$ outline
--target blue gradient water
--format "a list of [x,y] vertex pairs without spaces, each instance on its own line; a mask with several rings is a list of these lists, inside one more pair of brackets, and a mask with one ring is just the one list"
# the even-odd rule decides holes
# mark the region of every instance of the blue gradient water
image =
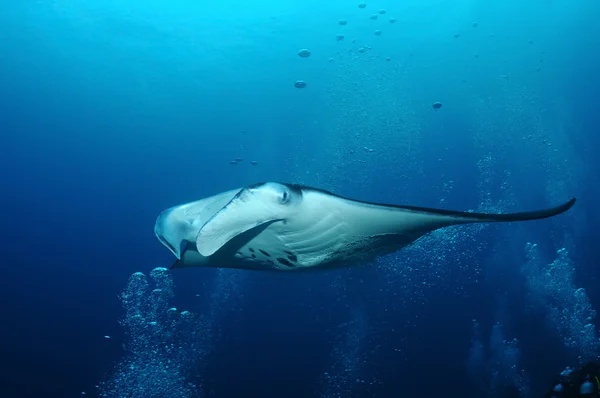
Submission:
[[[468,226],[439,231],[406,250],[358,268],[306,275],[290,275],[209,269],[173,270],[174,296],[167,305],[194,313],[197,339],[174,358],[192,365],[169,379],[171,396],[187,381],[195,384],[194,397],[278,397],[503,396],[503,387],[517,383],[533,397],[544,393],[553,375],[583,357],[599,355],[592,308],[599,308],[597,229],[600,192],[597,94],[600,84],[599,2],[551,0],[520,2],[379,0],[359,9],[357,1],[206,2],[23,0],[0,5],[0,234],[1,288],[0,397],[47,397],[98,396],[107,383],[132,397],[130,381],[118,381],[113,369],[129,359],[131,331],[118,323],[126,314],[119,296],[135,271],[149,276],[154,267],[170,267],[174,257],[153,237],[154,220],[162,209],[259,181],[273,180],[303,183],[362,200],[466,210],[505,212],[546,207],[576,196],[580,200],[570,212],[553,219],[520,224]],[[127,378],[152,392],[158,376],[129,368]],[[171,344],[184,344],[181,330],[165,324]],[[308,59],[297,56],[302,48],[311,50]],[[298,79],[308,83],[302,90],[293,86]]]

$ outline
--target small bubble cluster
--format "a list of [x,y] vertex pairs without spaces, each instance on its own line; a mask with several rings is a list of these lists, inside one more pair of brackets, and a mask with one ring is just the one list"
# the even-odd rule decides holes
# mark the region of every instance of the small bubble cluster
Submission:
[[493,326],[489,340],[489,346],[487,351],[482,342],[479,323],[473,319],[473,337],[467,361],[467,371],[475,386],[485,395],[494,397],[502,396],[507,387],[515,387],[521,392],[522,396],[528,396],[530,388],[529,377],[519,366],[521,355],[517,339],[507,340],[504,336],[502,324],[498,322]]
[[556,259],[549,264],[542,263],[539,247],[535,244],[527,243],[526,248],[527,260],[521,269],[524,274],[532,303],[545,311],[549,324],[560,333],[565,347],[574,350],[582,362],[595,358],[600,352],[600,344],[595,327],[592,322],[595,318],[596,312],[592,307],[585,289],[576,287],[574,280],[574,273],[575,267],[566,248],[562,248],[556,252]]
[[173,296],[173,279],[166,268],[156,268],[149,274],[155,288],[151,290],[146,276],[139,271],[130,276],[126,289],[119,295],[126,315],[120,322],[126,333],[124,347],[127,353],[116,366],[109,380],[101,383],[98,387],[98,395],[104,397],[156,397],[160,396],[195,397],[200,395],[199,387],[193,383],[188,378],[202,354],[202,325],[191,313],[184,311],[179,314],[175,308],[169,307],[168,302]]
[[336,336],[333,342],[333,348],[331,354],[329,370],[321,376],[321,392],[318,397],[325,398],[333,398],[359,396],[358,390],[366,390],[380,383],[378,379],[359,377],[365,363],[365,347],[369,331],[368,321],[364,308],[354,308],[351,313],[352,319],[338,326]]
[[[365,15],[364,18],[368,18],[373,21],[373,24],[380,25],[379,20],[386,18],[389,23],[393,24],[397,22],[397,19],[393,17],[387,18],[387,10],[383,9],[379,9]],[[335,41],[339,42],[343,42],[345,38],[344,31],[349,23],[347,19],[343,18],[337,19],[337,24],[340,30],[341,31],[334,36]],[[371,49],[371,46],[363,45],[358,45],[360,46],[349,51],[350,53],[356,51],[361,54],[362,54]],[[311,56],[311,52],[305,48],[297,51],[298,57],[307,58]],[[303,89],[307,87],[306,82],[302,80],[299,80],[294,83],[294,87],[298,89]],[[372,33],[376,36],[381,36],[383,32],[381,29],[375,29]],[[363,9],[367,8],[367,4],[363,2],[357,4],[359,9]],[[334,61],[334,57],[325,58],[330,62]],[[356,44],[357,40],[356,38],[351,40],[351,44]],[[391,57],[382,57],[386,61],[390,61]],[[231,164],[235,164],[237,163],[232,161]]]

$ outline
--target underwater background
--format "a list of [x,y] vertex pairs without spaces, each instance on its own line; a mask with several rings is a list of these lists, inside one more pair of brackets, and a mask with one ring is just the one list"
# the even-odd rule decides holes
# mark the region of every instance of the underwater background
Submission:
[[[496,2],[473,0],[360,0],[298,1],[18,0],[0,4],[0,150],[1,260],[0,397],[439,397],[503,397],[511,385],[530,398],[543,395],[556,372],[600,355],[596,309],[600,308],[599,265],[600,180],[598,92],[600,88],[600,2],[593,0],[541,0]],[[154,237],[154,222],[162,209],[263,180],[306,184],[360,200],[450,209],[498,212],[533,210],[579,198],[571,211],[551,219],[524,223],[467,225],[438,230],[403,250],[363,266],[324,272],[292,274],[204,268],[167,270],[175,259]]]

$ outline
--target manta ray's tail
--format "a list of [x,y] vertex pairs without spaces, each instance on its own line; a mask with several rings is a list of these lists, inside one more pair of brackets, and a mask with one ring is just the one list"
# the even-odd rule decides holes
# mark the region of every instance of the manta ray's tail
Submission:
[[534,220],[549,218],[565,212],[571,208],[577,200],[574,198],[558,206],[536,211],[522,212],[503,214],[478,213],[460,212],[448,211],[447,215],[470,219],[474,222],[512,222]]
[[572,207],[576,200],[574,198],[558,206],[541,210],[534,211],[503,214],[464,212],[459,211],[406,206],[401,207],[404,212],[398,213],[398,217],[395,221],[390,217],[391,222],[395,222],[396,226],[396,233],[408,237],[411,242],[424,234],[440,228],[459,224],[499,222],[513,222],[535,220],[553,217],[566,211]]

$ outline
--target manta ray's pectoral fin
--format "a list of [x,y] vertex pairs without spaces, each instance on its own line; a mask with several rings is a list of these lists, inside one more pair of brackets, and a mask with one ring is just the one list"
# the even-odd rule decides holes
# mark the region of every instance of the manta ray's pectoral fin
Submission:
[[241,190],[237,195],[202,226],[199,231],[196,237],[196,247],[199,253],[204,256],[211,256],[227,243],[238,236],[254,228],[261,226],[265,226],[273,222],[280,221],[283,219],[277,213],[276,208],[266,203],[260,194],[246,188]]

